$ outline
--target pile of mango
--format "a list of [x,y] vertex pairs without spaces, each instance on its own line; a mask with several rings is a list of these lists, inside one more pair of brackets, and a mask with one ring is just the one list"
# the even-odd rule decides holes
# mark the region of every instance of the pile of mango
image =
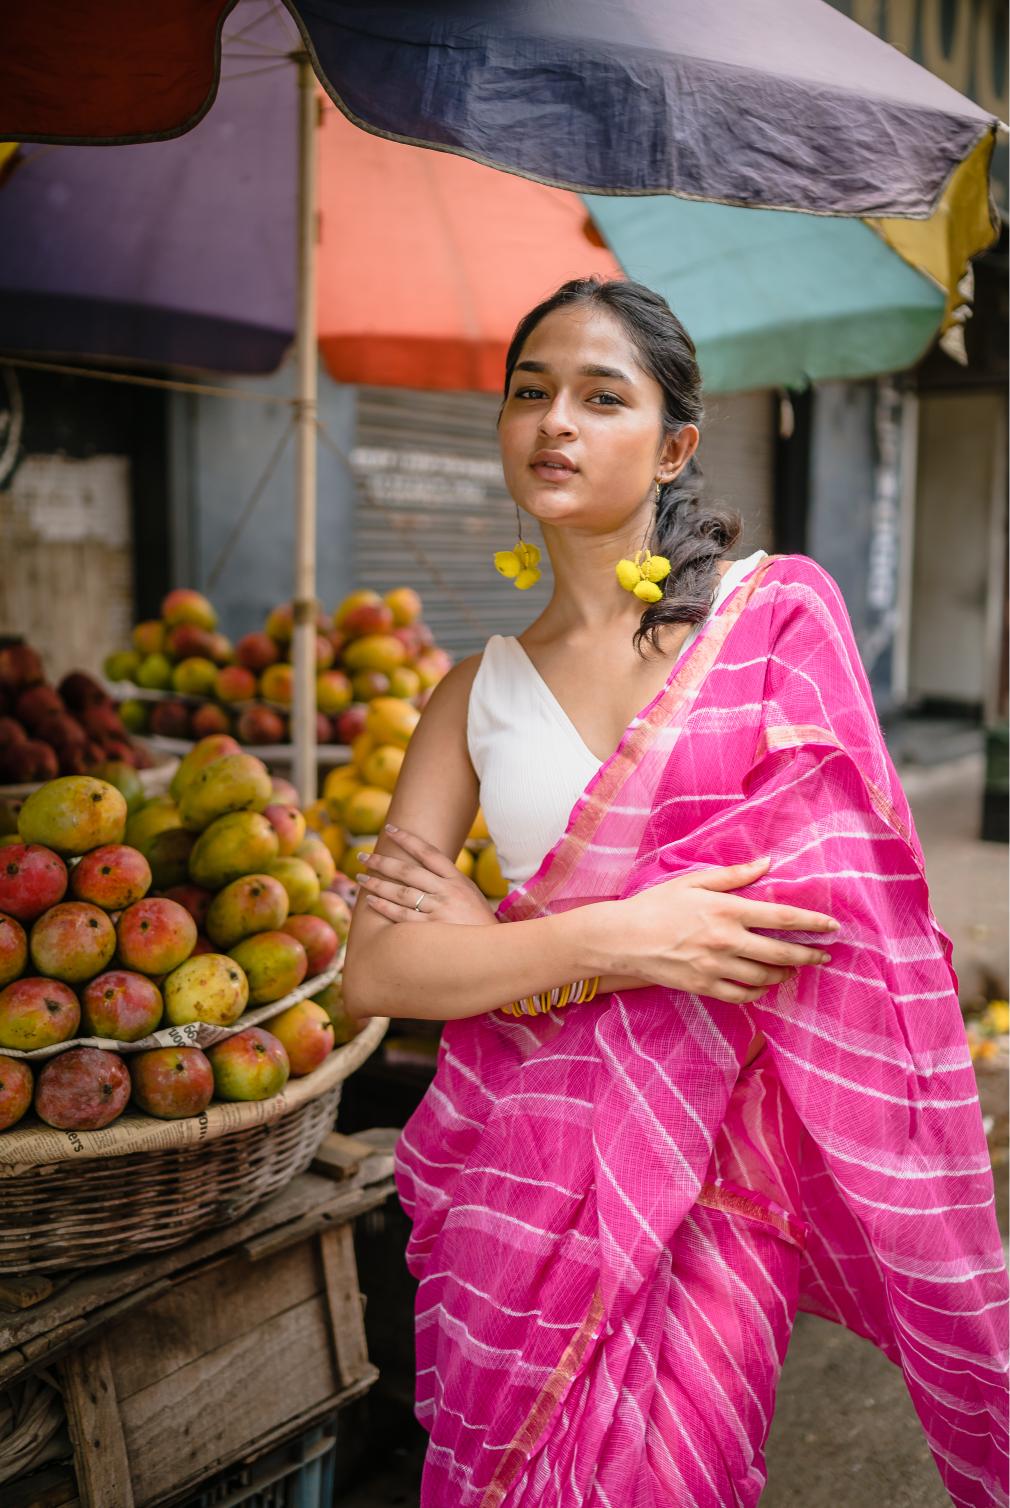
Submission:
[[[154,702],[127,697],[119,709],[124,722],[133,730],[182,740],[232,732],[245,747],[283,744],[289,737],[289,712],[293,699],[293,612],[289,603],[270,612],[261,630],[246,634],[233,645],[217,631],[217,613],[210,600],[195,591],[179,588],[164,599],[161,618],[140,623],[134,628],[132,648],[112,654],[103,666],[109,680],[167,694]],[[347,744],[361,731],[364,706],[377,696],[392,697],[420,707],[453,663],[422,620],[422,599],[409,587],[399,587],[381,596],[372,590],[355,591],[336,608],[331,618],[320,610],[315,631],[317,742]]]
[[[321,800],[306,814],[335,860],[341,873],[354,881],[362,866],[357,853],[372,852],[385,822],[408,744],[421,714],[409,704],[395,698],[375,697],[365,709],[363,730],[351,740],[351,762],[328,772]],[[499,900],[508,892],[482,812],[478,812],[464,845],[455,861],[457,866],[489,899]]]
[[[201,1113],[211,1099],[256,1100],[277,1094],[290,1075],[307,1074],[356,1029],[343,1012],[339,989],[301,1000],[270,1019],[270,1029],[240,1025],[245,1011],[279,1001],[332,966],[350,927],[349,903],[329,888],[337,874],[326,844],[310,836],[290,790],[226,735],[198,743],[179,768],[169,795],[150,799],[93,777],[64,777],[46,783],[28,798],[17,815],[18,831],[0,840],[0,1131],[20,1121],[32,1105],[40,1119],[63,1130],[97,1130],[113,1122],[130,1104],[166,1120]],[[11,1056],[91,1038],[137,1044],[161,1029],[195,1022],[236,1030],[205,1053],[192,1046],[160,1047],[123,1054],[103,1047],[73,1046],[45,1060],[36,1080],[33,1061]]]
[[1010,1003],[1002,999],[996,999],[988,1002],[981,1014],[968,1020],[965,1025],[972,1061],[981,1062],[999,1058],[1001,1052],[1006,1054],[1010,1029]]

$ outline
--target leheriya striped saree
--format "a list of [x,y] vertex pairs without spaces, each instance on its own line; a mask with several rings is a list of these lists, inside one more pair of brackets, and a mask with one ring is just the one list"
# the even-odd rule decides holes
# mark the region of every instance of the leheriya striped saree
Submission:
[[[757,1502],[764,1482],[763,1447],[795,1303],[870,1338],[900,1366],[952,1501],[966,1505],[1006,1504],[1006,1274],[993,1206],[992,1177],[947,940],[933,917],[910,811],[886,751],[844,606],[834,582],[806,557],[769,558],[728,597],[575,805],[566,831],[532,880],[501,902],[502,924],[632,893],[694,869],[773,855],[769,876],[746,893],[823,910],[842,923],[827,967],[806,970],[746,1008],[650,986],[530,1019],[495,1013],[446,1025],[435,1080],[398,1144],[398,1191],[413,1224],[407,1260],[420,1282],[417,1306],[417,1415],[430,1433],[423,1507],[717,1508]],[[740,1069],[756,1030],[768,1043],[755,1065]]]

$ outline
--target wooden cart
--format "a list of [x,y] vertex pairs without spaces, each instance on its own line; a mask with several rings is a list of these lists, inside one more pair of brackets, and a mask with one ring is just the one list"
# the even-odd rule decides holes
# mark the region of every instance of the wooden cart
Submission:
[[309,1171],[233,1225],[207,1233],[169,1252],[143,1256],[63,1282],[42,1277],[0,1280],[0,1388],[43,1367],[56,1376],[65,1405],[73,1451],[73,1471],[57,1467],[2,1488],[4,1507],[154,1508],[191,1501],[200,1484],[233,1462],[253,1460],[367,1391],[378,1375],[368,1359],[352,1237],[354,1220],[385,1202],[392,1191],[391,1133],[379,1132],[352,1139],[330,1134]]

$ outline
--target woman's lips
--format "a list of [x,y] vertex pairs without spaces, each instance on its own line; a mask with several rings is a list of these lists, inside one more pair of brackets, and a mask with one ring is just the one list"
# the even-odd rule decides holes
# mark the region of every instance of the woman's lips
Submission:
[[543,480],[554,483],[564,482],[574,477],[577,473],[575,469],[548,462],[539,462],[532,465],[531,469]]

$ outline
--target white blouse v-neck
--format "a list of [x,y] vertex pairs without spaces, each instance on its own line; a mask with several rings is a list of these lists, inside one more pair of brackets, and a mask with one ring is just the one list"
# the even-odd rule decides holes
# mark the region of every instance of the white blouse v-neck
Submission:
[[[479,781],[481,806],[505,878],[512,888],[530,878],[565,830],[574,805],[602,762],[592,753],[516,638],[493,635],[488,641],[470,691],[467,726],[468,751]],[[730,566],[723,576],[708,616],[693,629],[681,650],[681,656],[734,587],[765,557],[762,549]]]

